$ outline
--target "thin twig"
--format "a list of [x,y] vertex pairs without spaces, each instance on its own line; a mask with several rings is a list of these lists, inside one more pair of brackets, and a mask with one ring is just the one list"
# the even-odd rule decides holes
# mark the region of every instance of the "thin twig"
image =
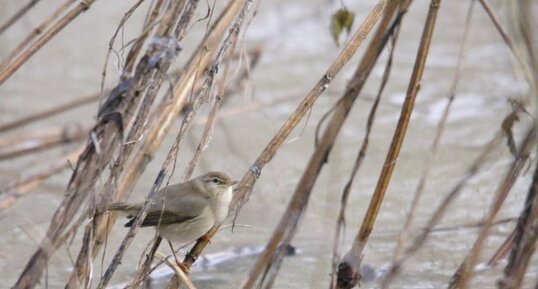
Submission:
[[76,163],[79,156],[82,151],[82,148],[78,148],[62,157],[45,168],[37,172],[27,176],[22,179],[15,182],[11,183],[0,189],[1,194],[0,197],[0,211],[12,206],[18,198],[30,192],[41,184],[51,176],[60,172],[69,166],[70,163]]
[[72,21],[83,12],[90,8],[90,7],[96,0],[85,0],[79,4],[70,11],[61,19],[57,22],[47,31],[31,46],[5,67],[2,67],[0,71],[0,85],[24,64],[25,62],[51,39],[64,28]]
[[6,66],[26,47],[33,41],[35,37],[39,35],[45,31],[50,24],[67,10],[71,5],[78,0],[67,0],[63,3],[41,23],[17,45],[5,58],[0,64],[0,69],[2,69]]
[[26,14],[33,6],[37,4],[40,0],[30,0],[27,4],[20,8],[13,16],[8,19],[1,25],[0,26],[0,35],[12,25]]
[[[535,170],[532,182],[530,185],[524,208],[521,213],[516,229],[514,241],[508,262],[504,270],[504,275],[498,283],[500,289],[519,289],[523,283],[525,273],[529,265],[529,262],[533,255],[536,249],[536,244],[538,240],[538,165]],[[533,130],[537,129],[535,124]]]
[[260,288],[270,288],[276,277],[285,253],[285,249],[290,243],[295,234],[300,220],[305,210],[311,195],[312,190],[318,177],[332,150],[335,141],[352,107],[377,60],[393,31],[390,27],[393,16],[396,12],[399,1],[394,0],[384,3],[378,3],[378,8],[382,9],[382,18],[374,36],[347,86],[346,90],[338,104],[313,153],[284,213],[264,249],[253,266],[246,281],[241,288],[246,289],[254,288],[257,282]]
[[87,104],[97,101],[101,96],[97,94],[93,94],[58,106],[53,108],[30,115],[4,124],[0,125],[0,133],[15,129],[28,124],[32,122],[38,121],[43,119],[78,107]]
[[338,266],[341,256],[341,246],[343,237],[343,233],[345,230],[345,214],[347,207],[348,200],[355,177],[366,155],[369,143],[370,136],[379,104],[390,75],[395,48],[399,33],[399,27],[396,27],[392,37],[391,45],[389,47],[389,55],[385,67],[381,83],[376,96],[369,113],[367,120],[365,133],[350,176],[341,194],[340,207],[336,223],[333,244],[331,276],[331,279],[329,288],[336,288],[337,284],[337,274]]
[[[231,205],[231,211],[235,211],[236,216],[242,206],[248,199],[251,193],[255,183],[260,175],[263,168],[274,156],[278,151],[280,147],[304,116],[311,108],[320,95],[329,85],[333,79],[341,70],[345,64],[349,61],[381,15],[386,0],[380,0],[376,6],[363,22],[357,31],[350,40],[325,73],[320,79],[274,136],[258,157],[254,163],[245,174],[238,185],[238,189],[234,192],[234,198]],[[199,240],[186,257],[183,263],[188,266],[192,265],[201,252],[208,244],[211,237],[218,231],[217,226],[206,233],[207,239]]]
[[411,245],[403,253],[400,259],[391,265],[387,272],[383,282],[389,284],[398,273],[405,262],[414,255],[425,242],[434,228],[441,219],[449,206],[461,192],[467,183],[478,173],[493,151],[500,143],[502,139],[502,132],[498,132],[491,141],[490,140],[481,153],[467,170],[461,180],[458,181],[434,212],[428,221],[426,226],[417,237],[415,237]]
[[81,140],[86,136],[91,129],[86,126],[67,126],[60,128],[51,130],[44,133],[40,133],[37,135],[28,135],[21,138],[6,140],[4,142],[0,147],[0,160],[5,160],[40,151],[47,149],[49,149],[61,144],[66,144]]
[[481,252],[483,242],[485,242],[494,219],[504,202],[514,184],[524,167],[529,158],[531,151],[535,147],[538,133],[538,129],[536,126],[529,130],[516,159],[513,162],[499,186],[495,195],[492,205],[485,218],[483,227],[468,256],[460,266],[453,277],[448,288],[453,289],[459,288],[463,289],[467,288],[468,283],[472,277],[475,264],[476,264]]

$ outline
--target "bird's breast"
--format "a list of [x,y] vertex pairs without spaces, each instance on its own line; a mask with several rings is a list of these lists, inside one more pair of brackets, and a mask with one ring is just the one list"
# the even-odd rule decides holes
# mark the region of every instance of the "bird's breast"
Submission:
[[228,214],[229,206],[231,202],[232,198],[232,189],[233,188],[229,187],[223,193],[218,196],[217,200],[217,204],[215,210],[215,220],[217,224],[219,224],[223,222],[227,216]]

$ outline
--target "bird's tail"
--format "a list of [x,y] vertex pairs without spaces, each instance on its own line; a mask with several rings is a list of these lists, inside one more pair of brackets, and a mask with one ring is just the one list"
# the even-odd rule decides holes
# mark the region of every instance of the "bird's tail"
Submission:
[[128,215],[136,215],[140,209],[140,206],[138,205],[134,205],[122,202],[117,202],[119,203],[114,203],[109,206],[108,209],[110,211],[119,211],[124,213]]

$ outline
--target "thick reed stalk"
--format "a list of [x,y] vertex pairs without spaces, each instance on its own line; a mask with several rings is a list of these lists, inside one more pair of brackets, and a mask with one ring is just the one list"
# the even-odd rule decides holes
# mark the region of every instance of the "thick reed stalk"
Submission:
[[[254,163],[245,174],[239,184],[237,189],[234,193],[234,198],[231,205],[231,210],[237,214],[252,192],[252,188],[260,175],[263,168],[276,154],[283,143],[305,115],[310,110],[317,99],[325,90],[334,78],[355,53],[358,48],[375,24],[382,13],[386,0],[380,0],[338,56],[325,73],[320,79],[274,136],[258,157]],[[206,235],[207,238],[200,239],[186,256],[184,261],[184,265],[190,266],[208,244],[211,237],[218,231],[218,227],[213,227]]]

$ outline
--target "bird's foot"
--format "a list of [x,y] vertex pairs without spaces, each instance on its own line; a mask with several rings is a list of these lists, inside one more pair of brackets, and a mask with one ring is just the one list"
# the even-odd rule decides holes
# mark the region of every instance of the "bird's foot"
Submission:
[[208,236],[204,235],[200,237],[199,240],[201,240],[210,244],[211,242],[211,240]]
[[186,274],[188,275],[189,273],[189,268],[181,262],[177,260],[176,259],[176,263],[179,268]]

